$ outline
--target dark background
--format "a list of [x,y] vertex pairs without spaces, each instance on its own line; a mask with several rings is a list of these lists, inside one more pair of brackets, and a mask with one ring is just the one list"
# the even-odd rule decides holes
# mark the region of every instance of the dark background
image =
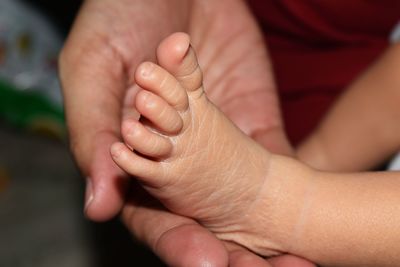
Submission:
[[48,18],[57,26],[62,33],[67,34],[79,9],[80,6],[83,1],[77,0],[23,0],[21,1],[36,7]]

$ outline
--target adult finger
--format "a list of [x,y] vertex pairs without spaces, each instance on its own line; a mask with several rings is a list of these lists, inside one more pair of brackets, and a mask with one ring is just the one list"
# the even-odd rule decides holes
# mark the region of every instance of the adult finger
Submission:
[[243,248],[236,248],[230,252],[229,255],[229,259],[230,265],[228,266],[235,267],[251,266],[254,267],[272,267],[272,265],[264,259],[257,255]]
[[130,196],[135,197],[130,199],[124,207],[122,215],[123,221],[129,230],[141,241],[151,248],[164,262],[170,266],[179,267],[195,267],[199,266],[224,267],[228,267],[228,257],[227,252],[222,242],[217,239],[209,231],[202,227],[194,221],[188,218],[173,214],[165,210],[157,201],[153,199],[137,185]]
[[100,221],[113,217],[121,209],[123,202],[123,189],[127,181],[122,172],[116,166],[110,156],[109,151],[110,145],[119,139],[121,106],[124,90],[124,75],[123,64],[113,50],[102,40],[95,37],[83,39],[80,32],[71,35],[64,48],[60,58],[60,74],[63,90],[66,116],[69,132],[71,148],[78,165],[88,180],[86,195],[86,213],[89,218]]

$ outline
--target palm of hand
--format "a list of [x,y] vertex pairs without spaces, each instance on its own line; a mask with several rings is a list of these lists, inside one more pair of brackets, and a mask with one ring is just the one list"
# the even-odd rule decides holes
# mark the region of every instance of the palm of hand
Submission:
[[[263,38],[246,8],[241,1],[194,1],[193,6],[182,5],[181,9],[191,9],[191,18],[180,18],[176,16],[169,16],[170,20],[164,21],[160,26],[158,18],[154,18],[154,24],[158,24],[156,28],[151,25],[140,25],[141,29],[132,24],[132,18],[141,15],[141,11],[128,0],[121,0],[118,4],[109,5],[110,0],[99,2],[88,3],[87,14],[81,21],[81,28],[86,29],[74,39],[79,39],[81,49],[79,53],[87,58],[87,65],[81,68],[87,68],[92,72],[94,68],[100,68],[99,73],[107,74],[108,77],[96,77],[105,80],[104,87],[108,84],[116,84],[120,86],[107,86],[107,91],[112,90],[117,106],[121,102],[121,98],[125,98],[124,104],[131,111],[133,98],[135,89],[126,91],[127,86],[134,84],[134,74],[137,64],[145,60],[155,60],[155,50],[158,44],[165,36],[163,32],[186,31],[190,34],[192,43],[197,53],[204,75],[205,88],[210,99],[232,120],[247,134],[251,134],[255,131],[281,127],[278,101],[275,95],[275,87]],[[173,14],[177,10],[167,10],[165,14]],[[138,55],[136,51],[145,50],[145,54]],[[146,32],[146,26],[153,29]],[[178,25],[191,25],[188,27]]]

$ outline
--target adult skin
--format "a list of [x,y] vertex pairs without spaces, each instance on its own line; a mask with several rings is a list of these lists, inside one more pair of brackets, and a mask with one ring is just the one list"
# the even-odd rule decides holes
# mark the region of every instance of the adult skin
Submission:
[[[290,155],[291,149],[284,134],[270,65],[263,38],[243,1],[237,0],[191,0],[154,0],[150,1],[128,0],[87,0],[82,8],[60,57],[60,71],[65,101],[66,116],[70,134],[71,148],[79,166],[88,179],[85,212],[88,217],[97,221],[109,220],[123,209],[122,219],[133,234],[147,245],[170,266],[228,266],[290,266],[314,266],[305,260],[292,256],[283,256],[267,261],[235,245],[222,243],[193,220],[167,212],[137,186],[130,183],[131,179],[118,168],[111,159],[109,151],[110,145],[120,139],[120,122],[123,117],[137,117],[132,108],[136,90],[133,75],[137,65],[143,60],[155,60],[155,48],[164,37],[175,31],[185,31],[190,34],[204,72],[204,82],[209,98],[246,133],[274,152]],[[130,201],[125,203],[126,192]]]

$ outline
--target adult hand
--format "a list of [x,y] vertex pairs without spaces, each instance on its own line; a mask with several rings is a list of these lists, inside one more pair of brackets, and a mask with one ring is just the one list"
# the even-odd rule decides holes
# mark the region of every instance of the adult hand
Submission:
[[[88,179],[85,212],[89,218],[100,221],[109,219],[122,209],[129,180],[116,166],[109,155],[109,146],[120,138],[120,121],[123,116],[137,116],[132,108],[135,89],[133,75],[135,68],[141,61],[155,58],[155,49],[162,38],[175,31],[186,31],[190,34],[204,72],[205,86],[210,97],[243,131],[260,141],[274,152],[289,153],[290,149],[283,132],[275,89],[263,40],[244,4],[238,0],[204,1],[156,0],[150,1],[128,0],[86,0],[60,58],[60,70],[64,93],[67,122],[70,132],[71,147],[79,166]],[[229,261],[232,266],[246,266],[243,262],[254,261],[251,266],[268,266],[267,262],[244,250],[235,248],[228,254],[224,245],[206,230],[190,219],[172,214],[157,206],[145,204],[153,201],[149,197],[137,194],[138,187],[134,186],[129,194],[139,200],[129,202],[124,206],[123,218],[129,229],[141,240],[145,242],[167,263],[174,266],[198,266],[207,262],[212,266],[226,266]]]
[[155,200],[150,197],[141,187],[135,186],[125,207],[122,217],[127,227],[132,233],[136,233],[138,238],[148,246],[165,262],[170,266],[185,266],[242,267],[250,266],[259,267],[314,267],[315,265],[304,259],[294,256],[288,254],[270,258],[266,260],[250,252],[243,248],[231,243],[222,243],[215,239],[214,235],[200,226],[194,221],[168,212]]
[[[117,1],[109,0],[86,0],[60,56],[60,75],[63,89],[67,122],[69,130],[72,151],[81,170],[88,179],[85,211],[87,216],[93,220],[102,221],[109,219],[117,214],[121,209],[124,202],[124,192],[127,188],[128,178],[116,167],[109,154],[110,145],[120,139],[120,123],[122,116],[132,116],[132,103],[134,95],[134,88],[133,73],[136,67],[142,60],[154,58],[154,52],[159,41],[170,32],[180,29],[187,23],[189,4],[181,4],[179,0],[158,1],[122,0]],[[160,23],[161,18],[167,18]]]

